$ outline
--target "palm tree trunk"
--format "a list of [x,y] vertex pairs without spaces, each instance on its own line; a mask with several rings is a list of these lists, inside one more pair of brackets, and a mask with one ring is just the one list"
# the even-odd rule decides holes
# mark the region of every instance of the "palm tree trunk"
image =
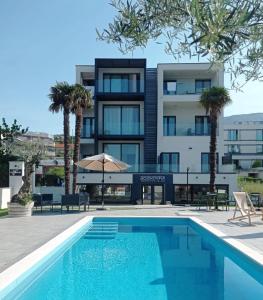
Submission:
[[77,170],[78,168],[76,164],[74,163],[78,162],[79,158],[80,146],[81,125],[82,115],[82,110],[83,109],[79,108],[76,114],[75,129],[75,139],[74,148],[73,163],[74,161],[73,168],[73,178],[72,191],[74,195],[76,191],[77,181]]
[[215,192],[215,187],[216,169],[216,151],[217,135],[216,137],[217,129],[217,116],[216,112],[211,112],[210,117],[211,126],[210,139],[210,192]]
[[63,121],[64,131],[64,163],[65,181],[65,194],[67,195],[69,194],[70,182],[70,165],[69,146],[69,112],[70,114],[69,108],[64,107],[63,115],[64,119]]

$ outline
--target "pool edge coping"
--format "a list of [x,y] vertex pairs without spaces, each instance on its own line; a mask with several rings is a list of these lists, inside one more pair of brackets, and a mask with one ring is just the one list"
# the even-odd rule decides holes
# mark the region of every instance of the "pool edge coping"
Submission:
[[2,292],[12,284],[13,284],[24,274],[43,259],[47,255],[53,251],[72,236],[85,225],[94,218],[140,218],[164,218],[187,219],[192,221],[224,241],[227,244],[236,249],[263,267],[263,255],[255,250],[244,244],[236,239],[230,237],[226,234],[207,223],[196,217],[190,216],[133,216],[126,215],[122,216],[86,216],[69,227],[36,249],[35,250],[16,262],[0,273],[0,293]]
[[49,254],[77,232],[80,229],[90,221],[92,222],[93,216],[86,216],[61,232],[39,247],[28,254],[24,257],[13,264],[4,270],[0,274],[0,293],[6,289],[9,285],[13,284],[26,272],[32,267],[41,261],[45,256]]

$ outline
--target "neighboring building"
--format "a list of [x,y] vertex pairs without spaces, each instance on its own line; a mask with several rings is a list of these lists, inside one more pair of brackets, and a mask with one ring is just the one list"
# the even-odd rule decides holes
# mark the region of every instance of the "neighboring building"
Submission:
[[[55,148],[55,156],[59,158],[60,157],[64,157],[64,135],[62,134],[56,134],[55,136],[54,134]],[[72,136],[69,137],[70,142],[69,147],[69,154],[71,158],[73,158],[74,144],[74,137]]]
[[[64,143],[56,142],[55,143],[55,156],[58,158],[64,157]],[[73,158],[74,144],[71,144],[70,142],[69,147],[69,155],[72,159]]]
[[[224,127],[224,142],[225,152],[232,160],[237,170],[248,170],[255,167],[263,167],[263,118],[258,114],[254,115],[255,120],[252,119],[254,114],[250,114],[252,115],[234,116],[225,118]],[[245,121],[244,118],[246,118],[251,121]]]
[[33,132],[29,131],[19,137],[20,140],[30,143],[30,142],[34,143],[38,143],[44,147],[45,156],[46,158],[50,158],[55,157],[55,146],[54,139],[53,135],[47,134],[49,133],[37,132]]
[[[76,66],[76,81],[92,90],[94,97],[94,107],[84,112],[81,142],[81,158],[103,152],[107,153],[128,163],[132,167],[125,172],[119,173],[109,173],[105,175],[106,193],[106,199],[127,199],[133,203],[153,203],[157,204],[166,202],[179,203],[191,202],[200,193],[208,191],[209,175],[209,147],[210,121],[204,110],[199,103],[200,93],[206,88],[213,86],[223,86],[223,69],[216,69],[209,64],[160,64],[155,68],[146,68],[146,59],[95,59],[95,66],[81,65]],[[218,132],[218,163],[216,181],[217,187],[231,192],[236,189],[236,176],[232,171],[232,165],[223,165],[224,160],[223,125],[223,114],[219,117]],[[96,187],[101,180],[101,174],[81,171],[78,175],[78,184]],[[100,189],[92,189],[98,194]]]

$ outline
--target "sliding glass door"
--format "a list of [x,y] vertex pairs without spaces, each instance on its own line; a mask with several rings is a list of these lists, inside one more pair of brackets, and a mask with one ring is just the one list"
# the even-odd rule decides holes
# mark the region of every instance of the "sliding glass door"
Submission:
[[115,157],[116,158],[123,161],[131,166],[128,170],[129,171],[138,171],[139,167],[140,159],[140,146],[139,144],[131,143],[120,143],[122,144],[116,143],[104,143],[104,152]]
[[103,132],[104,135],[140,135],[140,105],[104,105],[103,108],[104,113]]

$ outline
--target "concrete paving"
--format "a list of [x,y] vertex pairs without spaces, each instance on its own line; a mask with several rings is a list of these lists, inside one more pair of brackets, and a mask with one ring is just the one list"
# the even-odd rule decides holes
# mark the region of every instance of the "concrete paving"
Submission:
[[0,218],[0,272],[42,245],[49,240],[82,218],[87,215],[102,216],[174,216],[178,215],[185,216],[194,216],[222,231],[229,236],[238,240],[257,251],[263,255],[263,222],[260,217],[254,218],[252,227],[246,221],[229,223],[227,221],[234,211],[212,211],[198,210],[194,208],[188,207],[160,206],[134,206],[116,207],[112,206],[105,210],[92,210],[88,212],[64,214],[55,213],[51,214],[50,213],[36,214],[34,216],[26,218],[12,218],[4,217]]

